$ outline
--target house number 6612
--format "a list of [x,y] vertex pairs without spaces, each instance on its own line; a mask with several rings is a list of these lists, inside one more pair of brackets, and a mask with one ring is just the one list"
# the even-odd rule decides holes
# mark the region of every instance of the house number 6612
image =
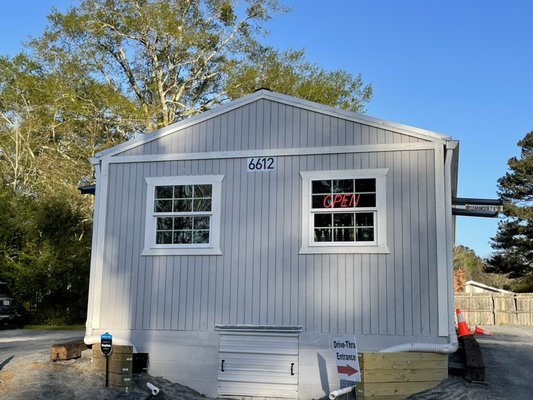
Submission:
[[276,159],[273,157],[253,157],[251,158],[247,158],[247,172],[267,172],[275,170],[276,166]]

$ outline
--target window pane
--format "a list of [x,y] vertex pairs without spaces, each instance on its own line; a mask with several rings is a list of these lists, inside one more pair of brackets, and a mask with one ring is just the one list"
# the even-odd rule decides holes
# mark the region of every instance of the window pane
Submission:
[[171,212],[172,210],[172,200],[155,200],[154,211],[157,212]]
[[174,212],[188,212],[192,211],[192,206],[193,202],[192,199],[183,199],[181,200],[175,200],[174,203]]
[[158,199],[172,199],[173,195],[173,187],[171,186],[156,186],[155,189],[155,198]]
[[318,228],[320,229],[315,229],[315,241],[318,242],[331,242],[332,238],[331,229],[325,228]]
[[194,231],[193,234],[193,243],[209,243],[209,231],[207,230],[200,230],[198,231]]
[[172,242],[172,232],[164,231],[166,232],[157,232],[156,237],[156,243],[159,244],[171,244]]
[[329,180],[325,180],[321,181],[312,181],[312,193],[331,193],[331,181]]
[[354,214],[352,213],[336,213],[338,214],[334,214],[334,226],[337,227],[353,227],[354,225]]
[[348,193],[353,193],[353,179],[344,179],[342,180],[334,180],[333,183],[333,193],[343,193],[341,194]]
[[358,194],[356,198],[358,199],[357,203],[357,207],[375,207],[376,205],[376,195],[374,194]]
[[357,228],[357,241],[374,241],[374,229],[372,228]]
[[212,189],[211,185],[195,185],[194,188],[194,197],[212,197]]
[[361,227],[373,227],[374,223],[373,219],[374,215],[373,213],[357,213],[356,216],[356,226]]
[[171,217],[167,217],[163,218],[157,218],[157,231],[168,230],[172,230],[172,226],[173,220]]
[[195,217],[194,220],[194,228],[195,230],[200,229],[209,229],[210,225],[210,217]]
[[174,220],[174,229],[177,230],[188,230],[192,229],[192,217],[175,217]]
[[329,208],[330,205],[332,201],[332,196],[330,195],[326,195],[323,194],[319,195],[313,195],[312,198],[312,208]]
[[354,242],[355,240],[355,229],[353,228],[338,228],[334,229],[334,241],[339,242]]
[[191,244],[192,242],[192,232],[190,231],[176,231],[178,232],[174,232],[174,239],[173,243],[178,244]]
[[375,192],[376,190],[376,181],[373,177],[372,179],[356,179],[355,182],[355,191],[358,192]]
[[315,217],[315,227],[331,227],[332,223],[332,214],[315,214],[314,219]]
[[211,211],[211,199],[209,198],[205,198],[203,199],[194,199],[193,204],[193,211]]
[[193,190],[193,185],[178,185],[180,186],[175,186],[175,198],[181,199],[186,198],[192,198]]

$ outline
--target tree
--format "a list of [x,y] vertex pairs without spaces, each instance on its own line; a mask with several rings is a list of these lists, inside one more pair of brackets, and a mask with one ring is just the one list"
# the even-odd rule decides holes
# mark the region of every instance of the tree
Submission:
[[492,247],[497,251],[489,258],[487,271],[507,274],[511,278],[520,278],[524,285],[523,290],[533,290],[533,270],[532,266],[533,258],[533,130],[517,143],[521,148],[521,154],[519,158],[513,157],[508,162],[509,170],[503,177],[498,180],[499,194],[504,204],[503,209],[504,219],[499,223],[497,234],[492,240]]
[[32,43],[45,62],[53,63],[56,58],[55,53],[59,53],[62,60],[66,54],[72,60],[82,62],[88,71],[115,91],[124,95],[142,111],[146,130],[153,130],[208,109],[226,99],[223,89],[224,78],[236,58],[240,58],[257,46],[256,35],[261,32],[261,23],[269,19],[273,12],[284,11],[276,0],[246,0],[246,7],[237,6],[236,1],[224,0],[83,0],[79,7],[72,8],[65,14],[55,11],[50,15],[51,26],[42,38]]
[[31,323],[82,323],[85,317],[88,285],[91,236],[91,223],[84,216],[80,205],[59,196],[34,199],[22,198],[5,189],[0,191],[0,280],[7,282],[16,302],[30,313]]
[[154,130],[199,113],[227,100],[243,96],[263,87],[315,101],[356,111],[362,111],[372,95],[372,86],[364,84],[360,75],[355,76],[341,70],[328,72],[306,61],[302,50],[279,53],[275,49],[262,47],[257,39],[264,31],[261,24],[270,19],[274,13],[287,11],[277,0],[245,0],[244,5],[232,0],[83,0],[79,7],[70,9],[65,15],[55,10],[50,17],[51,25],[43,37],[31,43],[42,63],[53,65],[58,61],[78,62],[92,76],[129,100],[138,111],[133,120],[142,119],[144,124],[130,134]]
[[131,122],[120,117],[129,113],[124,110],[129,106],[123,97],[109,90],[108,86],[99,83],[68,63],[62,63],[53,71],[22,53],[12,59],[0,58],[0,182],[22,196],[29,196],[66,191],[74,195],[78,183],[92,179],[92,169],[87,159],[103,148],[123,141],[133,128]]
[[460,245],[453,248],[453,260],[454,268],[462,270],[466,272],[467,279],[471,280],[475,280],[479,281],[480,273],[484,273],[483,272],[485,265],[482,259],[471,249],[465,246]]
[[240,63],[230,71],[227,88],[230,98],[238,98],[259,88],[264,88],[312,101],[356,112],[364,112],[364,106],[370,99],[372,95],[372,86],[364,84],[362,77],[358,75],[354,78],[350,73],[341,70],[331,71],[325,71],[318,66],[305,60],[305,55],[303,51],[287,51],[280,53],[269,46],[252,55],[248,62]]

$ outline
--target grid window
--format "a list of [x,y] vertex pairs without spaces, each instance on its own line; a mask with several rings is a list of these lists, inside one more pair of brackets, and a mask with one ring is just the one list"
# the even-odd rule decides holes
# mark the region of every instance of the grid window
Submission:
[[300,175],[302,179],[302,230],[300,254],[355,253],[389,253],[387,242],[387,197],[386,193],[388,168],[383,168],[367,169],[301,171]]
[[209,243],[210,233],[210,223],[212,204],[212,185],[177,185],[155,186],[154,201],[154,213],[156,217],[156,244],[202,244]]
[[218,255],[222,254],[220,246],[220,227],[222,182],[224,177],[220,175],[202,175],[200,176],[178,176],[146,177],[146,203],[145,242],[142,254],[147,256],[158,255]]
[[376,178],[367,178],[363,179],[345,179],[311,180],[311,211],[313,215],[314,243],[334,243],[375,242],[375,236]]

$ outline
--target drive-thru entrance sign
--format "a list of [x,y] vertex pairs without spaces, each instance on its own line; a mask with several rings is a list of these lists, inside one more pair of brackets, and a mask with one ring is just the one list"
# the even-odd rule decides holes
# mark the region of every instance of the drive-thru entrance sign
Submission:
[[361,381],[361,377],[360,372],[356,342],[354,336],[340,336],[332,338],[332,345],[335,355],[338,373],[341,380],[357,382]]

